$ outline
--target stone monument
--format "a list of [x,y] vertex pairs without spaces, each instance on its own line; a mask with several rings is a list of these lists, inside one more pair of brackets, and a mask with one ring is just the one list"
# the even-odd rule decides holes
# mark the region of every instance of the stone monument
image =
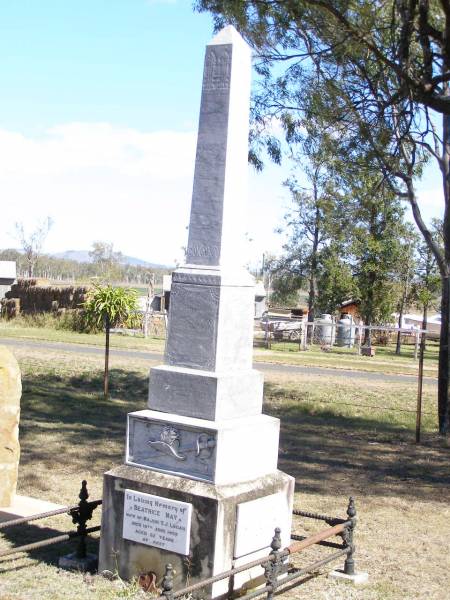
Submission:
[[4,347],[0,345],[0,508],[8,507],[13,504],[17,484],[20,449],[18,436],[20,415],[21,381],[20,370],[17,361],[11,352]]
[[22,389],[21,375],[19,365],[13,354],[5,346],[0,346],[0,522],[61,508],[63,506],[35,498],[28,497],[16,494],[20,453],[19,436],[20,404]]
[[[243,267],[244,215],[247,194],[249,98],[250,94],[251,51],[234,27],[225,27],[208,45],[206,51],[186,265],[173,273],[165,364],[151,369],[148,409],[128,414],[125,464],[105,473],[99,570],[117,571],[125,580],[153,571],[160,579],[166,563],[172,563],[176,572],[175,587],[213,575],[266,554],[276,525],[282,528],[282,542],[289,544],[294,479],[277,470],[279,431],[279,421],[262,413],[263,376],[252,368],[254,280]],[[229,581],[221,581],[200,596],[217,598],[228,590]],[[245,573],[234,581],[235,586],[262,572],[260,568],[255,572]]]

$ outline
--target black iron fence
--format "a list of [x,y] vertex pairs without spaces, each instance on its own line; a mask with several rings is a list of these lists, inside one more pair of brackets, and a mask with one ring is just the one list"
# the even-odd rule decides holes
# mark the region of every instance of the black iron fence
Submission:
[[[231,597],[235,597],[237,593],[240,600],[250,600],[264,596],[269,600],[273,600],[275,592],[282,593],[287,586],[300,585],[302,578],[345,556],[343,571],[346,575],[351,576],[355,574],[354,547],[354,533],[356,525],[356,509],[353,497],[350,497],[347,509],[347,519],[323,515],[294,509],[293,514],[302,517],[324,521],[328,527],[308,537],[291,534],[291,539],[295,540],[288,548],[281,549],[281,530],[277,528],[270,544],[271,552],[267,557],[252,561],[240,566],[185,587],[179,590],[174,591],[174,572],[171,564],[166,564],[166,571],[162,581],[162,590],[158,600],[175,600],[189,595],[201,589],[207,588],[220,581],[231,578],[238,574],[259,566],[263,567],[265,583],[253,591],[240,596],[239,591],[234,590]],[[321,545],[337,549],[337,551],[300,569],[289,563],[289,557],[299,553],[312,545]],[[341,537],[342,543],[330,542],[329,539],[337,536]]]
[[87,482],[83,479],[79,496],[79,500],[78,504],[57,509],[25,517],[18,518],[0,523],[0,532],[5,529],[20,525],[25,525],[40,520],[63,514],[68,514],[72,519],[73,524],[77,525],[76,530],[67,532],[61,535],[49,538],[32,543],[11,548],[4,550],[0,550],[0,558],[23,552],[27,552],[68,541],[72,539],[78,539],[76,551],[76,557],[81,559],[86,558],[86,539],[89,534],[100,531],[100,526],[87,527],[87,521],[91,519],[95,509],[102,504],[102,499],[88,501],[89,495],[87,488]]
[[[175,600],[183,597],[187,597],[200,590],[207,590],[220,581],[227,580],[232,583],[234,576],[259,566],[264,569],[264,576],[259,580],[253,580],[255,590],[248,592],[247,587],[232,591],[231,597],[236,597],[237,593],[242,600],[251,600],[262,597],[272,600],[275,592],[280,593],[293,586],[301,585],[305,576],[316,572],[323,567],[344,557],[343,573],[350,576],[355,575],[354,546],[354,533],[356,525],[356,511],[354,499],[350,496],[346,518],[335,517],[294,509],[293,515],[324,522],[327,527],[310,536],[305,536],[294,533],[291,534],[292,543],[286,548],[282,548],[280,528],[276,528],[270,544],[271,551],[268,556],[255,560],[187,586],[178,590],[174,590],[174,570],[171,564],[166,564],[165,573],[159,584],[160,593],[159,600]],[[94,510],[103,503],[101,499],[90,501],[86,481],[82,481],[78,504],[34,515],[0,523],[0,532],[4,529],[63,514],[68,514],[77,528],[64,534],[36,542],[0,551],[0,558],[22,552],[26,552],[75,539],[79,539],[75,554],[78,559],[87,558],[86,539],[89,534],[100,531],[100,526],[87,527],[87,522],[92,518]],[[314,545],[324,546],[336,550],[323,558],[300,568],[295,567],[290,561],[291,557]],[[341,537],[341,542],[329,540],[335,537]]]

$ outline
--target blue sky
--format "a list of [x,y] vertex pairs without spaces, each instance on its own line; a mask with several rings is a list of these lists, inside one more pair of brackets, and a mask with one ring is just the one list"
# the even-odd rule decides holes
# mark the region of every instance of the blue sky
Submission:
[[211,36],[212,28],[210,16],[203,14],[194,14],[189,1],[167,2],[146,0],[3,0],[0,9],[2,31],[0,46],[2,69],[1,125],[25,133],[38,134],[53,124],[71,121],[94,122],[102,121],[149,131],[159,128],[180,130],[192,127],[198,107],[203,60],[203,46]]
[[[190,0],[3,0],[0,4],[0,57],[2,77],[0,100],[0,193],[2,200],[2,218],[0,222],[0,247],[18,246],[14,236],[14,223],[21,220],[30,231],[43,217],[52,216],[54,223],[45,247],[48,252],[72,249],[88,249],[94,240],[110,241],[122,252],[156,262],[171,263],[182,258],[181,248],[185,243],[191,195],[204,49],[212,34],[212,18],[207,14],[193,13]],[[280,252],[282,240],[274,231],[289,206],[288,194],[281,184],[288,174],[287,167],[268,166],[262,174],[255,174],[249,167],[250,183],[248,231],[250,240],[249,257],[254,264],[265,251]],[[426,217],[438,214],[442,196],[438,177],[430,172],[421,185]]]

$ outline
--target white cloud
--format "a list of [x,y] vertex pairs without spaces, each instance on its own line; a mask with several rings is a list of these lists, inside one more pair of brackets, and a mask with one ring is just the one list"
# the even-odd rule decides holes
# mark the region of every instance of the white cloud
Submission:
[[443,187],[432,187],[418,190],[418,202],[422,215],[427,222],[429,222],[434,218],[443,218],[444,208]]
[[[186,244],[195,157],[196,132],[159,131],[145,132],[104,123],[68,123],[53,127],[38,138],[31,138],[16,132],[0,129],[0,195],[2,199],[2,217],[0,221],[0,248],[18,245],[13,235],[15,222],[21,221],[29,228],[47,215],[55,221],[45,247],[48,252],[72,249],[88,249],[94,240],[112,241],[121,252],[156,262],[171,263],[182,258],[181,247]],[[280,182],[287,176],[278,167],[269,166],[262,175],[250,174],[249,236],[253,239],[249,250],[253,261],[261,257],[263,250],[276,251],[281,243],[273,232],[284,212]]]
[[52,128],[39,138],[34,139],[15,132],[0,130],[0,192],[2,199],[2,218],[0,224],[0,247],[15,245],[13,235],[15,221],[22,221],[30,228],[38,220],[48,215],[54,219],[54,225],[48,238],[47,251],[89,248],[94,239],[114,241],[116,247],[126,253],[161,262],[171,262],[178,256],[185,237],[195,153],[195,133],[164,131],[147,133],[103,123],[69,123]]
[[196,134],[167,131],[144,133],[131,129],[114,127],[107,123],[70,123],[52,128],[42,137],[36,140],[14,132],[0,130],[0,176],[19,174],[24,175],[56,175],[88,168],[109,168],[126,175],[151,175],[160,179],[188,176],[191,171],[191,163],[186,160],[179,160],[175,175],[171,158],[192,159]]

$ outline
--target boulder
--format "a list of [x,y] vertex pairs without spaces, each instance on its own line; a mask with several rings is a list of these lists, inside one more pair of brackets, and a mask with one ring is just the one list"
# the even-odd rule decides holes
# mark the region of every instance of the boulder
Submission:
[[20,412],[20,402],[22,387],[20,370],[17,361],[11,352],[5,346],[0,346],[0,507],[11,506],[16,491],[20,450],[18,435]]

